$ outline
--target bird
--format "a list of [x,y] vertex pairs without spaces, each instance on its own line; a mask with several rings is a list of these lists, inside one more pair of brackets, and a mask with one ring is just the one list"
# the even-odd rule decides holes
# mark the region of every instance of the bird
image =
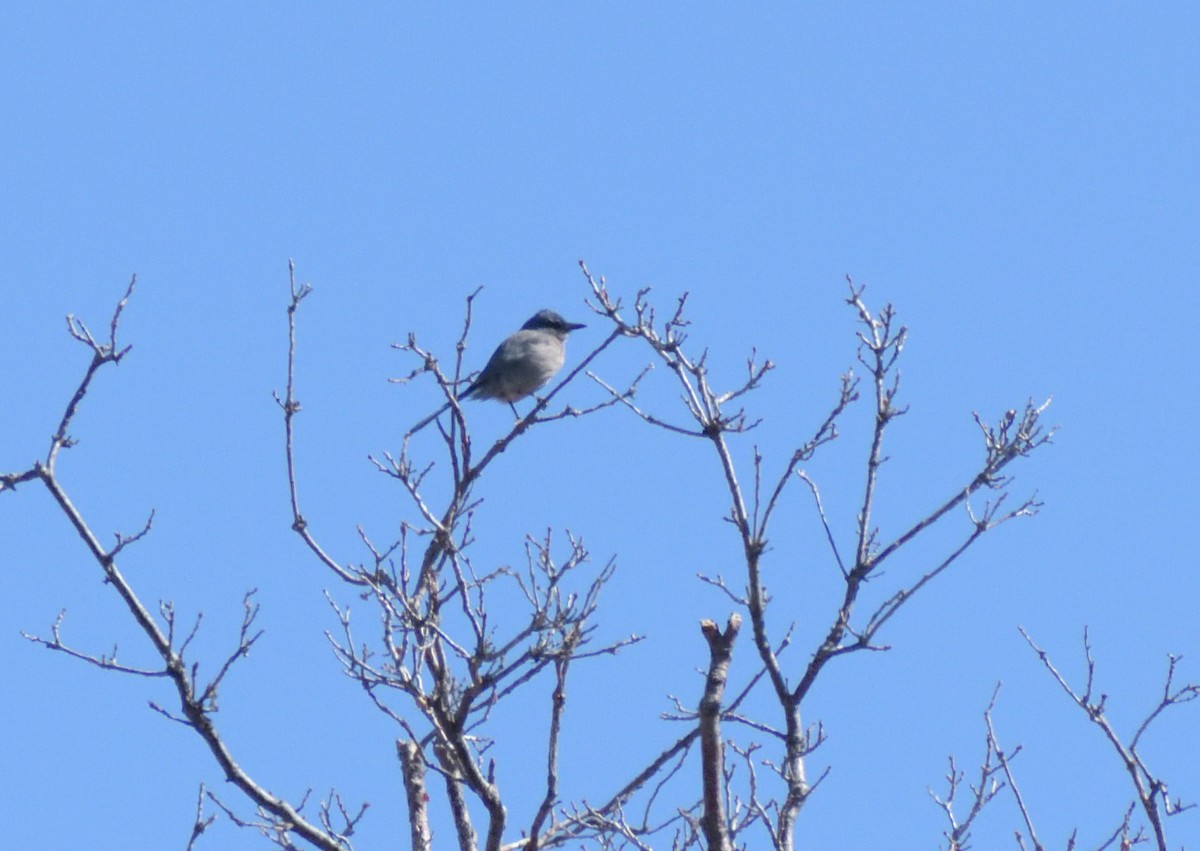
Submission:
[[[514,403],[529,396],[547,384],[562,367],[565,360],[565,343],[570,332],[584,328],[585,324],[569,322],[552,309],[542,309],[535,314],[497,347],[480,373],[457,398],[462,399],[494,399],[507,402],[516,414]],[[449,408],[449,402],[408,430],[409,435],[414,434]]]

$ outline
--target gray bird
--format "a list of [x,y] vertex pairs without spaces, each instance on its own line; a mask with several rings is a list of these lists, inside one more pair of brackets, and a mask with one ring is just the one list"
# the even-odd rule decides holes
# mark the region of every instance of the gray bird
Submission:
[[[549,382],[564,364],[566,339],[571,331],[583,328],[583,324],[568,322],[554,310],[542,309],[498,346],[479,375],[458,398],[495,399],[511,404],[532,394]],[[411,428],[410,435],[422,428],[450,407],[449,402]]]

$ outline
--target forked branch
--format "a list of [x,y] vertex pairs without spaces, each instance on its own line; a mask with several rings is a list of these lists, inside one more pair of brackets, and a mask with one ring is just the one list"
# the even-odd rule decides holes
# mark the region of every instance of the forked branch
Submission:
[[[0,490],[11,490],[18,482],[38,480],[43,484],[96,561],[108,583],[120,597],[131,616],[148,639],[161,666],[129,666],[118,662],[115,646],[111,654],[94,654],[72,649],[61,638],[62,613],[54,622],[51,640],[28,635],[29,640],[108,670],[144,676],[170,678],[179,699],[179,715],[163,712],[196,731],[227,778],[247,796],[280,837],[297,837],[324,851],[342,851],[350,847],[345,837],[328,826],[308,822],[292,804],[268,791],[241,768],[213,722],[218,687],[234,662],[247,654],[262,632],[251,632],[257,609],[246,596],[245,613],[237,647],[227,658],[214,678],[205,687],[197,684],[197,665],[186,661],[185,652],[199,621],[180,642],[176,637],[173,605],[161,603],[162,624],[155,618],[118,567],[117,555],[149,534],[154,513],[139,532],[132,535],[117,534],[111,549],[102,544],[57,478],[56,465],[60,450],[74,445],[69,428],[99,369],[108,364],[119,364],[132,347],[117,344],[120,319],[134,288],[135,277],[117,304],[109,324],[108,340],[100,342],[82,321],[71,315],[66,319],[70,336],[90,348],[92,356],[83,378],[67,404],[44,460],[19,473],[0,475]],[[212,817],[204,817],[200,807],[190,844],[211,824]]]
[[1095,665],[1088,630],[1084,630],[1083,643],[1087,674],[1082,691],[1073,688],[1051,661],[1047,652],[1036,645],[1027,632],[1021,627],[1020,632],[1052,677],[1071,699],[1102,732],[1122,763],[1134,789],[1137,803],[1149,824],[1158,851],[1169,851],[1164,819],[1194,807],[1194,803],[1185,804],[1178,798],[1171,800],[1166,781],[1150,769],[1138,749],[1142,736],[1166,709],[1191,702],[1200,696],[1200,683],[1190,683],[1177,687],[1174,682],[1177,666],[1182,657],[1170,654],[1162,693],[1157,703],[1141,722],[1133,736],[1126,743],[1118,734],[1106,715],[1108,694],[1102,693],[1097,700],[1093,695],[1095,684]]

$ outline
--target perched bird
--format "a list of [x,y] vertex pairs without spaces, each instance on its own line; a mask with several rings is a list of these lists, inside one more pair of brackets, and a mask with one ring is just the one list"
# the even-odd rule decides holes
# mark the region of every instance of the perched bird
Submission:
[[[503,341],[496,349],[483,369],[459,398],[496,399],[510,404],[531,395],[550,381],[564,364],[566,339],[571,331],[586,327],[582,324],[568,322],[555,311],[543,309],[530,318],[521,328]],[[449,402],[409,430],[410,435],[422,428],[450,407]]]

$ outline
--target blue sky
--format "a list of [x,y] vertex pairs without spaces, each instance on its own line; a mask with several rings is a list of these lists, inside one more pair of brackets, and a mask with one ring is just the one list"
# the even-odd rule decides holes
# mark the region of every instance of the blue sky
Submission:
[[[266,636],[226,683],[218,720],[245,767],[282,795],[336,788],[373,804],[357,847],[384,847],[403,825],[392,730],[329,658],[326,587],[370,620],[369,607],[336,587],[290,533],[275,387],[283,386],[288,257],[316,290],[301,312],[299,455],[307,516],[341,561],[359,560],[355,523],[386,539],[405,515],[404,497],[367,464],[437,402],[432,386],[388,384],[412,365],[388,346],[410,332],[450,357],[465,295],[482,285],[467,363],[477,369],[499,339],[544,305],[591,326],[571,339],[572,359],[603,338],[576,265],[580,258],[628,299],[647,285],[663,308],[688,291],[694,345],[708,348],[717,381],[735,381],[752,346],[779,366],[748,405],[765,423],[737,449],[744,464],[756,442],[774,470],[822,416],[854,354],[854,318],[843,302],[849,273],[875,308],[892,301],[910,330],[902,394],[912,411],[895,426],[879,509],[885,537],[960,486],[981,453],[972,418],[1052,395],[1056,443],[1016,469],[1015,497],[1038,491],[1042,515],[997,530],[891,623],[883,638],[896,649],[832,665],[806,710],[831,736],[812,764],[833,769],[799,825],[806,847],[935,847],[943,824],[925,789],[939,786],[949,752],[971,765],[982,748],[982,711],[997,680],[1005,682],[995,717],[1005,745],[1025,744],[1016,768],[1044,841],[1059,848],[1077,825],[1082,846],[1100,844],[1130,798],[1120,764],[1038,665],[1016,630],[1022,624],[1077,678],[1082,629],[1089,625],[1114,724],[1129,734],[1157,698],[1168,652],[1185,654],[1181,677],[1200,680],[1192,525],[1199,510],[1190,446],[1197,418],[1192,331],[1198,296],[1200,11],[1190,4],[937,4],[526,5],[499,8],[210,4],[195,6],[44,4],[6,11],[0,33],[0,271],[0,471],[21,469],[42,452],[87,357],[63,332],[67,312],[101,327],[134,271],[140,282],[121,330],[133,353],[100,377],[73,429],[81,442],[60,461],[63,480],[99,534],[136,530],[155,507],[155,531],[123,560],[142,596],[205,615],[196,649],[208,670],[235,635],[242,592],[257,587]],[[712,452],[613,411],[536,430],[503,457],[481,489],[480,561],[516,563],[523,533],[568,528],[620,566],[600,612],[601,636],[647,633],[643,645],[576,672],[567,724],[564,797],[598,799],[629,769],[680,734],[657,713],[699,696],[704,650],[695,623],[728,616],[730,603],[694,576],[736,571],[738,552]],[[30,646],[18,631],[44,632],[65,606],[65,636],[79,646],[145,661],[148,649],[44,492],[29,485],[0,499],[2,553],[0,794],[12,847],[183,847],[199,782],[223,786],[196,738],[146,708],[171,698],[163,683],[105,674]],[[779,518],[766,568],[776,626],[797,622],[794,671],[831,614],[837,582],[805,492],[794,490]],[[853,526],[870,411],[852,409],[841,440],[810,465],[845,542]],[[1146,756],[1186,800],[1200,799],[1198,715],[1187,708],[1167,714],[1145,742]],[[535,782],[544,683],[508,719],[500,756],[519,823],[522,787]],[[981,818],[976,847],[1005,847],[1019,818],[1006,798]],[[635,373],[646,354],[628,345],[605,354],[596,369],[616,382]],[[951,538],[944,535],[892,567],[898,578],[920,571]],[[483,437],[511,422],[500,405],[469,408]],[[1200,814],[1171,821],[1172,846],[1197,843]],[[206,848],[262,847],[224,822]],[[671,412],[675,391],[655,373],[645,398]],[[754,671],[748,634],[734,659],[733,688]],[[584,382],[568,394],[575,405],[601,398]]]

